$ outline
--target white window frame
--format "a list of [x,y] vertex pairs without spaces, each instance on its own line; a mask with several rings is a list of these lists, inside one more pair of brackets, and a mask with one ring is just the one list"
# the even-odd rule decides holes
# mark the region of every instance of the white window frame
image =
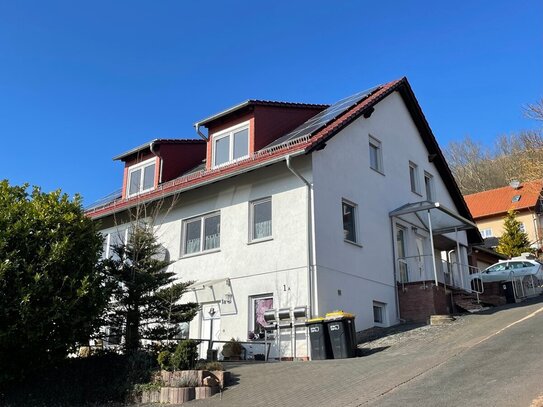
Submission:
[[[417,164],[411,161],[409,161],[409,178],[410,188],[412,192],[417,194],[418,195],[422,196],[420,192],[420,191],[419,168]],[[414,184],[415,185],[412,185],[411,180],[411,173],[413,170]]]
[[519,222],[519,228],[521,232],[526,233],[527,233],[526,230],[526,228],[523,222]]
[[[126,188],[126,196],[129,197],[135,196],[154,189],[155,188],[156,174],[156,170],[158,166],[156,157],[152,157],[154,158],[149,159],[137,164],[131,165],[133,166],[128,167],[127,181]],[[155,163],[155,169],[153,173],[153,183],[152,187],[143,190],[144,180],[145,168]],[[136,193],[130,194],[130,186],[132,173],[139,169],[141,169],[140,176],[140,189]]]
[[[388,304],[373,300],[373,304],[372,311],[374,315],[373,319],[374,321],[374,325],[382,327],[387,325],[387,316],[386,311],[387,305]],[[375,307],[380,308],[381,312],[381,322],[375,321],[375,317],[374,308],[377,308]]]
[[[427,201],[435,201],[434,177],[434,176],[426,171],[424,171],[424,184],[426,196]],[[426,180],[428,180],[428,185],[426,181]],[[429,190],[430,194],[427,194]],[[426,187],[428,186],[429,188]]]
[[[254,243],[263,241],[272,240],[273,238],[273,211],[272,196],[263,198],[249,202],[249,242]],[[254,206],[268,201],[270,202],[271,210],[271,235],[261,238],[254,238]]]
[[351,206],[353,209],[354,236],[355,240],[354,241],[350,240],[343,235],[343,240],[348,243],[355,244],[353,245],[361,246],[359,236],[359,231],[358,224],[359,226],[358,217],[358,205],[348,199],[342,198],[341,203],[341,230],[344,235],[343,212],[343,205],[345,204]]
[[493,233],[492,228],[485,228],[480,230],[481,236],[484,238],[488,238],[493,237]]
[[[221,219],[221,212],[219,211],[212,212],[189,218],[183,219],[182,222],[182,232],[181,249],[182,257],[189,257],[209,253],[220,251],[220,235],[219,236],[219,246],[215,248],[205,250],[205,220],[212,217],[219,216],[219,231],[220,229]],[[190,253],[186,253],[186,244],[187,226],[189,223],[200,220],[200,250]],[[218,234],[222,234],[220,231]]]
[[[383,157],[382,146],[382,142],[370,134],[369,136],[369,140],[368,144],[369,150],[370,168],[375,171],[383,175],[384,175]],[[371,154],[372,148],[373,146],[376,150],[377,154],[377,168],[372,167],[371,160]]]
[[[247,121],[234,126],[216,133],[212,135],[212,167],[217,168],[245,159],[249,157],[250,131],[250,121]],[[234,150],[234,139],[233,134],[245,129],[247,129],[247,154],[241,157],[235,159],[233,158]],[[229,160],[223,163],[219,164],[215,164],[216,152],[216,145],[217,141],[227,137],[229,138]]]
[[273,305],[275,308],[275,299],[273,293],[267,293],[269,294],[265,294],[251,295],[249,297],[249,327],[248,331],[253,332],[255,331],[255,314],[256,310],[255,303],[256,300],[269,299],[271,299],[274,305]]
[[130,230],[130,226],[122,227],[122,226],[112,231],[108,232],[103,235],[105,239],[105,249],[103,254],[103,258],[106,259],[110,258],[113,254],[112,249],[112,245],[114,242],[112,238],[112,235],[116,234],[119,238],[121,243],[127,244]]

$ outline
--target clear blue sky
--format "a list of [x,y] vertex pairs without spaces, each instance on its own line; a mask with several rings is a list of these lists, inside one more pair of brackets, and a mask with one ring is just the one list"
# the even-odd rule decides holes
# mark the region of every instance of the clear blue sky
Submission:
[[47,191],[59,188],[71,194],[80,192],[88,204],[121,186],[122,165],[110,159],[115,155],[154,138],[194,138],[193,122],[249,98],[328,103],[374,85],[407,76],[440,144],[468,135],[488,143],[497,135],[537,126],[522,116],[522,106],[543,96],[543,3],[539,1],[480,1],[458,2],[428,1],[200,1],[60,1],[0,0],[0,137],[3,153],[0,163],[0,176],[15,184],[26,182],[41,186]]

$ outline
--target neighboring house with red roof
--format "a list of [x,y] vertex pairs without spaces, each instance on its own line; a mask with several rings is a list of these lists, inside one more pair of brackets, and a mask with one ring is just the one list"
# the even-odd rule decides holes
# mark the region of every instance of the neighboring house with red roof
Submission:
[[498,239],[503,233],[503,221],[508,211],[514,209],[517,213],[517,220],[522,223],[522,228],[527,234],[532,245],[536,249],[541,250],[543,236],[541,216],[542,210],[542,197],[543,180],[537,180],[523,183],[513,182],[508,186],[464,196],[465,200],[483,238],[488,239],[494,239],[496,245]]
[[[402,319],[425,320],[431,314],[451,312],[450,290],[469,290],[468,245],[482,241],[468,209],[407,80],[403,78],[363,91],[330,105],[249,100],[194,124],[200,140],[157,139],[114,158],[124,163],[123,189],[86,210],[88,215],[100,222],[105,241],[104,256],[111,256],[111,245],[126,238],[131,224],[130,212],[143,207],[148,215],[157,207],[161,208],[153,220],[160,240],[173,263],[170,267],[182,280],[196,281],[184,299],[202,304],[201,312],[189,325],[188,336],[226,342],[233,337],[247,340],[262,331],[263,313],[269,309],[305,307],[309,318],[339,309],[355,313],[357,329],[398,324]],[[289,328],[272,347],[270,357],[294,356]],[[306,334],[295,340],[296,356],[308,356]]]

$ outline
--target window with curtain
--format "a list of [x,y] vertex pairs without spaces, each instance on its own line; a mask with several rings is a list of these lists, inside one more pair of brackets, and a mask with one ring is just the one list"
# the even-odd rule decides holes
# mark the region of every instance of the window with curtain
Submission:
[[213,213],[190,219],[183,221],[184,239],[183,254],[188,255],[212,250],[220,248],[220,213]]
[[272,236],[272,206],[271,197],[251,202],[250,205],[250,228],[251,226],[250,240],[252,241],[269,238]]

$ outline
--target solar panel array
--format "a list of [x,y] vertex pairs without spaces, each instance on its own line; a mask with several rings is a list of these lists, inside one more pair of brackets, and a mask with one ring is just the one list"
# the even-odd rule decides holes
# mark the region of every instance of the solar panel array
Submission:
[[85,208],[86,211],[105,205],[118,199],[122,197],[122,189],[119,189],[96,201]]
[[316,115],[292,131],[271,143],[271,144],[266,147],[271,147],[305,136],[312,134],[323,127],[327,124],[364,99],[380,88],[378,86],[355,94],[340,100]]

